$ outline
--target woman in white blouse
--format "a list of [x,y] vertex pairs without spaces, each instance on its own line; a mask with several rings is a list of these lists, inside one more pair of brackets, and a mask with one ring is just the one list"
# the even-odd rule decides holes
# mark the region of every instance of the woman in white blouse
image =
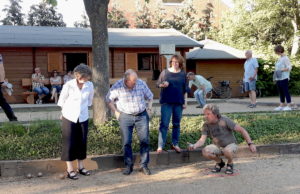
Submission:
[[280,97],[280,105],[276,108],[273,110],[280,111],[288,111],[292,110],[291,107],[291,98],[288,87],[288,83],[290,78],[290,72],[292,68],[289,58],[284,54],[284,49],[285,48],[280,45],[278,45],[274,48],[274,52],[280,57],[276,63],[275,66],[274,76],[273,76],[278,88],[279,93]]
[[83,160],[86,158],[87,146],[88,123],[89,113],[88,107],[92,105],[94,90],[93,83],[88,80],[91,78],[92,73],[88,66],[84,64],[81,64],[74,68],[74,73],[75,79],[71,80],[64,84],[61,94],[59,98],[58,104],[62,109],[62,153],[61,160],[66,161],[67,167],[67,177],[74,180],[78,179],[77,173],[74,170],[72,163],[72,161],[77,160],[78,162],[78,173],[86,176],[90,175],[90,172],[84,168]]

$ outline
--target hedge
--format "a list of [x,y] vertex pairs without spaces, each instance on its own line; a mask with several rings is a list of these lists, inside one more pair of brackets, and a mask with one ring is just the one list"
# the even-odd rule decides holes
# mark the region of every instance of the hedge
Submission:
[[[60,121],[38,121],[26,126],[20,124],[6,123],[1,126],[0,131],[0,160],[34,159],[51,158],[59,157],[61,152],[61,132]],[[300,112],[294,110],[293,112],[275,113],[254,113],[232,114],[227,114],[227,116],[247,129],[255,144],[268,144],[294,142],[299,142],[300,138]],[[115,120],[111,120],[97,127],[90,124],[88,140],[88,155],[114,154],[119,154],[122,152],[121,139],[118,122]],[[180,147],[185,148],[187,142],[194,142],[198,140],[201,134],[201,127],[203,123],[203,116],[186,116],[182,118],[181,128]],[[151,119],[150,128],[150,146],[152,151],[157,149],[157,143],[159,120],[158,116]],[[136,153],[140,149],[136,133],[134,133],[133,142],[133,149]],[[245,143],[240,134],[235,134],[239,144]],[[167,148],[170,148],[171,136],[169,132],[167,142]]]

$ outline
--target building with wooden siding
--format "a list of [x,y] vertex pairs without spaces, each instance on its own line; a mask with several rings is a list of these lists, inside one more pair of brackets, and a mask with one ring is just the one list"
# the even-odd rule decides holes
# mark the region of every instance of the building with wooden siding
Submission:
[[213,77],[212,82],[213,86],[218,86],[218,82],[224,80],[229,80],[232,91],[232,97],[237,97],[241,96],[239,84],[240,83],[236,83],[243,78],[245,57],[244,51],[239,50],[212,40],[207,39],[199,42],[205,46],[201,49],[197,48],[188,53],[187,54],[187,71],[191,71],[197,74],[199,74],[207,78],[209,77]]
[[[12,103],[22,103],[24,102],[22,93],[28,89],[22,87],[21,78],[30,78],[35,67],[40,67],[43,73],[46,77],[50,77],[53,70],[57,70],[62,76],[66,71],[71,70],[80,63],[85,63],[92,67],[92,38],[90,29],[75,28],[55,27],[12,26],[0,26],[0,54],[2,55],[7,78],[14,86],[14,91],[13,96],[8,99]],[[159,54],[159,46],[162,44],[171,44],[175,45],[176,52],[184,56],[192,47],[200,47],[201,44],[177,31],[173,29],[109,29],[109,52],[110,78],[121,78],[125,70],[129,68],[135,69],[140,77],[146,78],[149,86],[157,98],[160,91],[155,86],[155,74],[165,68],[166,64],[165,58]]]

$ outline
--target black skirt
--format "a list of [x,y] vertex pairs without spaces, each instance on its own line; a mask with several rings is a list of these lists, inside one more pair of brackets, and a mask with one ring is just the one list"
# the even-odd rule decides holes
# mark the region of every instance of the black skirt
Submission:
[[88,120],[85,121],[80,123],[79,121],[76,123],[70,121],[63,117],[62,120],[62,151],[61,160],[66,161],[72,161],[78,159],[78,160],[82,160],[86,158],[87,146],[88,123]]

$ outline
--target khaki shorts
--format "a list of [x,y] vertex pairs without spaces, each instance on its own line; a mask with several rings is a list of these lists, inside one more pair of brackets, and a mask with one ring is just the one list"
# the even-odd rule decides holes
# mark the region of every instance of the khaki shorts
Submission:
[[238,149],[238,147],[235,143],[231,143],[233,144],[230,144],[223,148],[224,147],[219,147],[213,144],[208,145],[204,148],[205,150],[206,151],[213,154],[218,155],[223,155],[223,150],[227,150],[231,152],[236,153]]

